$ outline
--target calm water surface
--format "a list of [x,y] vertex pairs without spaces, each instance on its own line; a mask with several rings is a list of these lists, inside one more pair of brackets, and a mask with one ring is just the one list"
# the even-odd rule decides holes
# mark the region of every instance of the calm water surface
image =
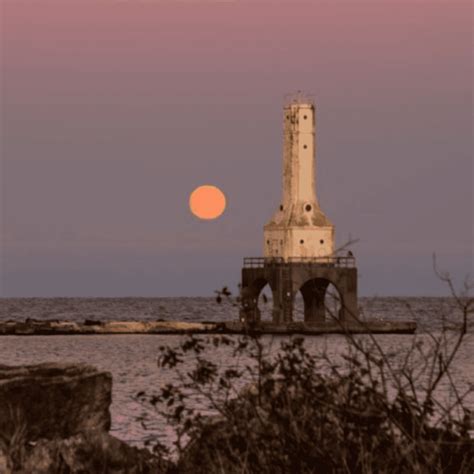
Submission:
[[[112,432],[119,438],[140,445],[147,436],[155,435],[165,441],[170,439],[171,431],[151,413],[146,413],[144,423],[136,420],[145,410],[133,397],[139,391],[153,392],[176,378],[175,372],[158,369],[157,364],[158,348],[162,345],[178,345],[184,336],[142,335],[95,335],[91,336],[32,336],[26,337],[6,336],[0,337],[0,363],[10,365],[46,362],[83,362],[111,372],[113,376]],[[237,317],[238,310],[229,301],[219,305],[211,298],[31,298],[24,299],[6,298],[0,300],[0,320],[23,320],[27,318],[80,320],[87,319],[114,320],[168,320],[201,321],[230,320]],[[459,319],[452,300],[445,298],[362,298],[360,302],[365,317],[384,319],[412,319],[417,320],[419,337],[428,338],[428,332],[436,332],[445,324],[455,328]],[[465,342],[453,368],[453,375],[457,388],[465,391],[474,381],[474,329],[471,323]],[[345,348],[344,337],[336,335],[306,337],[306,343],[311,350],[326,349],[337,357]],[[380,335],[376,338],[385,351],[397,351],[402,356],[414,337],[409,335]],[[224,365],[233,364],[233,360],[224,353],[213,353],[210,357]],[[274,349],[285,337],[269,337],[265,339]],[[474,412],[474,391],[466,399],[466,405]],[[302,303],[297,301],[297,319],[302,317]],[[269,304],[263,314],[269,316],[270,308]],[[445,397],[449,396],[447,385],[440,390],[446,390]],[[189,360],[185,363],[190,367],[193,360]]]

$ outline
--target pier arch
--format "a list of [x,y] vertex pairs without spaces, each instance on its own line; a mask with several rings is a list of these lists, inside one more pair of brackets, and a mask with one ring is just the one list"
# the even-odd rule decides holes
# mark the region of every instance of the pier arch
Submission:
[[309,279],[302,284],[299,289],[303,299],[304,311],[304,320],[306,323],[317,322],[323,322],[327,319],[341,319],[342,314],[343,302],[342,293],[334,283],[328,279],[316,277]]
[[[242,270],[242,298],[241,321],[260,321],[260,316],[258,306],[258,298],[263,288],[269,283],[273,299],[272,312],[272,320],[274,324],[286,324],[294,321],[294,310],[295,296],[299,293],[303,296],[305,311],[304,322],[323,322],[330,317],[324,303],[327,294],[333,294],[334,303],[340,302],[331,312],[341,322],[346,322],[357,318],[358,311],[357,304],[357,269],[354,264],[354,257],[342,257],[326,258],[322,261],[311,259],[299,259],[286,262],[282,260],[257,258],[244,258],[244,266]],[[335,286],[335,291],[327,290]]]
[[262,277],[259,277],[249,282],[249,285],[242,287],[242,300],[243,304],[246,309],[249,316],[253,321],[272,321],[274,310],[273,306],[275,301],[275,292],[270,281]]

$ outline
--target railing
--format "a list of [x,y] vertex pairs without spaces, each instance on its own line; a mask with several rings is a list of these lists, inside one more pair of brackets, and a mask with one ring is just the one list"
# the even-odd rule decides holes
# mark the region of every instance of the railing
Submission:
[[244,258],[244,268],[261,268],[265,266],[278,265],[286,263],[291,264],[314,264],[347,268],[351,268],[355,266],[355,256],[339,256],[314,257],[289,257],[286,262],[282,257],[248,257]]
[[244,260],[244,268],[260,268],[269,265],[282,264],[284,263],[284,259],[280,257],[271,258],[257,257],[245,257]]
[[288,257],[288,263],[293,264],[317,264],[334,266],[339,267],[343,267],[350,268],[355,266],[355,256],[339,256],[335,256],[315,257]]

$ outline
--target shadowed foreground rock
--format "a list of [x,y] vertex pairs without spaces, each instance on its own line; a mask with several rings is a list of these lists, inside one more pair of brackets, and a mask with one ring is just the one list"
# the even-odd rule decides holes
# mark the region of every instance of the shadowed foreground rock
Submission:
[[4,438],[11,439],[20,429],[23,437],[29,441],[41,438],[64,438],[82,432],[92,430],[109,431],[111,423],[109,408],[111,401],[112,378],[110,373],[100,372],[88,365],[44,364],[40,365],[15,367],[0,366],[0,432]]
[[108,434],[111,422],[109,409],[111,401],[112,378],[110,373],[100,372],[93,367],[81,364],[40,364],[33,366],[10,367],[0,365],[0,474],[19,473],[29,474],[78,473],[137,473],[161,472],[156,459],[147,451],[132,447]]
[[29,449],[22,464],[22,472],[31,474],[62,473],[128,473],[132,474],[145,473],[156,473],[160,472],[158,464],[149,452],[132,447],[105,432],[90,432],[79,434],[66,439],[46,440],[41,440]]

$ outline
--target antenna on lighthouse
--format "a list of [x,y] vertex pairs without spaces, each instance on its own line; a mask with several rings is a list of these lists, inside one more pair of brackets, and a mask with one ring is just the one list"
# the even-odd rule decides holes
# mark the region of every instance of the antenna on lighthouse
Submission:
[[302,103],[306,103],[314,105],[315,103],[315,99],[314,94],[310,94],[302,91],[298,90],[291,93],[284,94],[284,107],[293,104]]

